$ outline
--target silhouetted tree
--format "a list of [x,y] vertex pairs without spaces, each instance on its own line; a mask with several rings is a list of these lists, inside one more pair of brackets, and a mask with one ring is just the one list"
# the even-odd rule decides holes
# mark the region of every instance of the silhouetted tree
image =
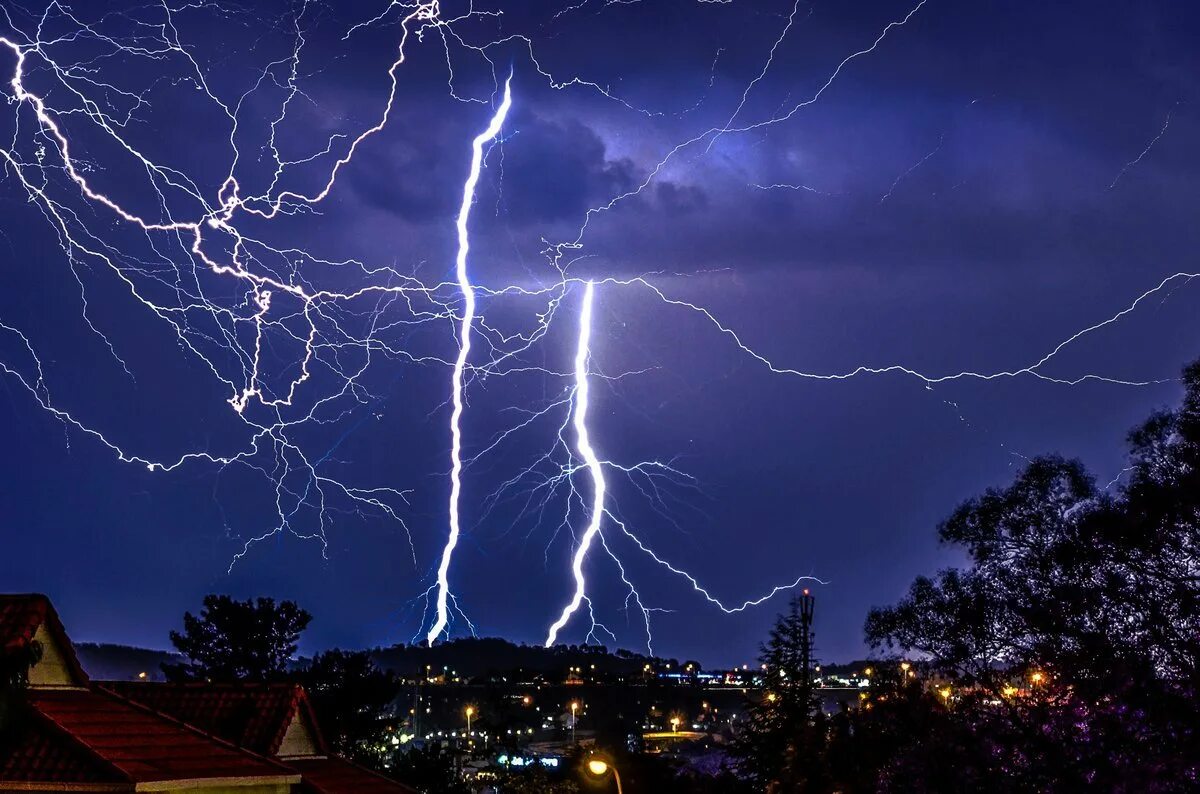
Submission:
[[240,601],[225,595],[207,595],[198,618],[189,612],[184,614],[184,631],[170,633],[171,642],[187,660],[184,664],[162,666],[164,673],[172,681],[205,680],[219,682],[279,680],[287,675],[289,663],[295,653],[299,636],[311,621],[311,615],[291,601],[276,602],[270,598]]
[[470,794],[471,789],[459,779],[457,757],[454,752],[439,745],[431,745],[423,747],[409,747],[394,755],[391,773],[396,779],[424,794]]
[[25,642],[15,641],[7,646],[0,646],[0,750],[8,742],[17,738],[25,725],[27,715],[25,697],[29,681],[29,669],[41,660],[43,649],[41,643],[34,640]]
[[[1200,722],[1197,669],[1200,658],[1200,364],[1184,370],[1185,397],[1179,409],[1157,414],[1132,433],[1128,485],[1111,495],[1097,487],[1080,463],[1050,456],[1033,460],[1008,488],[992,489],[962,505],[938,530],[942,542],[965,549],[971,565],[919,578],[896,606],[871,611],[866,624],[867,639],[877,648],[906,649],[925,654],[956,692],[937,736],[917,737],[925,743],[962,749],[953,788],[979,785],[1045,791],[1185,791],[1200,786]],[[909,743],[883,775],[930,787],[930,763],[919,763],[921,741]]]
[[310,697],[325,739],[340,753],[363,760],[372,760],[386,730],[385,721],[400,690],[401,680],[394,674],[376,666],[367,651],[344,651],[335,649],[316,655],[310,664],[297,674],[298,681],[303,684]]
[[581,789],[577,782],[560,772],[552,772],[540,764],[532,764],[524,768],[515,770],[510,769],[502,774],[498,788],[504,794],[578,794]]
[[808,594],[791,599],[787,612],[778,617],[767,642],[762,646],[759,661],[766,665],[764,691],[749,702],[746,722],[733,749],[741,762],[740,771],[764,791],[807,792],[824,791],[828,786],[825,770],[825,720],[817,705],[812,682],[811,659],[812,635],[801,613]]

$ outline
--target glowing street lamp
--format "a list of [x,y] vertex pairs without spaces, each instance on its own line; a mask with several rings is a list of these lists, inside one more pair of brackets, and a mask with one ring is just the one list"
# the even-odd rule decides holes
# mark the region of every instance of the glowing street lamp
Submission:
[[571,712],[572,744],[576,744],[576,735],[577,711],[579,707],[579,703],[576,701],[571,701],[570,706]]
[[465,708],[465,712],[467,723],[467,731],[469,736],[471,729],[471,720],[475,713],[475,709],[471,706]]
[[1045,678],[1045,674],[1039,671],[1034,671],[1030,676],[1030,681],[1035,685],[1039,685],[1044,682]]
[[586,767],[587,771],[593,776],[599,779],[603,778],[607,773],[611,771],[616,785],[617,794],[623,794],[620,778],[616,767],[599,758],[592,758],[587,762]]

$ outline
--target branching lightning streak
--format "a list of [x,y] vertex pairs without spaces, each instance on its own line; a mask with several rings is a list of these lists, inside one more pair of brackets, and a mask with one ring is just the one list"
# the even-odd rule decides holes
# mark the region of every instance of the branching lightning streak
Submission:
[[1180,103],[1176,103],[1167,113],[1163,124],[1158,133],[1134,159],[1128,162],[1121,168],[1106,190],[1113,190],[1124,175],[1131,169],[1138,165],[1150,152],[1159,141],[1166,133],[1170,124],[1172,115],[1176,106]]
[[585,597],[586,581],[582,568],[594,539],[600,532],[604,513],[606,483],[602,465],[592,446],[587,423],[590,396],[588,378],[590,355],[590,341],[593,310],[594,282],[586,281],[580,314],[578,344],[575,359],[575,389],[573,419],[578,454],[584,460],[591,479],[592,495],[587,527],[580,538],[572,560],[572,571],[576,590],[571,600],[564,608],[559,618],[549,629],[545,644],[548,648],[555,643],[558,634],[578,608]]
[[462,439],[461,422],[464,406],[463,398],[464,374],[470,352],[472,325],[475,318],[476,298],[467,270],[469,243],[468,221],[484,159],[484,146],[499,134],[512,102],[510,76],[504,87],[503,97],[487,128],[473,140],[470,170],[465,184],[457,222],[458,253],[456,259],[456,273],[464,304],[459,333],[459,351],[452,374],[453,408],[450,422],[451,438],[451,488],[449,506],[449,535],[443,551],[437,574],[436,618],[427,635],[427,641],[431,646],[447,625],[447,601],[449,594],[448,575],[452,556],[460,535],[460,504],[462,488]]
[[[798,15],[798,1],[724,125],[680,137],[645,165],[645,178],[587,210],[559,244],[545,240],[550,278],[531,274],[537,287],[476,284],[468,273],[469,219],[489,144],[497,141],[511,106],[511,72],[486,130],[476,136],[458,215],[455,278],[426,281],[391,266],[326,258],[296,246],[277,247],[242,225],[319,212],[343,174],[400,110],[398,80],[411,48],[425,41],[444,50],[447,86],[453,100],[490,105],[499,89],[494,51],[512,55],[551,90],[585,90],[647,120],[665,116],[623,98],[596,80],[556,73],[539,62],[534,39],[499,25],[493,39],[468,39],[457,23],[482,17],[498,23],[505,12],[477,10],[471,2],[454,18],[443,18],[438,0],[388,0],[384,11],[348,28],[342,41],[395,15],[399,39],[381,60],[380,97],[363,128],[330,133],[290,155],[280,137],[305,95],[300,65],[311,17],[305,0],[291,13],[283,53],[250,75],[252,88],[226,98],[207,81],[211,71],[180,36],[176,14],[221,8],[211,2],[143,5],[131,18],[137,31],[125,42],[55,0],[26,33],[11,19],[13,5],[0,10],[0,56],[14,65],[4,95],[13,111],[14,133],[0,148],[0,173],[11,177],[56,234],[79,292],[84,323],[132,379],[132,369],[90,314],[86,267],[104,271],[214,377],[246,435],[215,449],[160,456],[132,448],[88,424],[86,414],[53,395],[34,338],[0,320],[3,339],[15,345],[16,360],[0,360],[0,370],[68,431],[99,443],[121,461],[165,473],[197,461],[225,470],[247,469],[268,481],[274,515],[251,533],[230,564],[240,561],[256,542],[286,532],[326,544],[325,531],[334,513],[371,513],[408,530],[401,513],[410,491],[378,485],[353,485],[330,473],[328,462],[349,431],[313,449],[302,433],[367,420],[382,401],[365,376],[377,359],[446,368],[450,375],[450,484],[448,532],[417,632],[434,616],[424,640],[433,644],[458,616],[474,631],[448,584],[453,555],[463,533],[463,473],[517,436],[549,423],[549,448],[482,501],[484,518],[502,498],[525,498],[520,515],[530,514],[553,541],[587,519],[570,555],[574,593],[547,634],[552,645],[585,603],[591,622],[585,641],[612,634],[601,621],[583,572],[597,543],[615,565],[625,592],[625,609],[640,614],[651,646],[650,614],[667,610],[646,605],[619,553],[685,580],[693,592],[726,614],[736,614],[815,577],[802,576],[746,601],[722,601],[635,532],[617,506],[625,480],[658,516],[682,529],[671,510],[683,503],[671,489],[701,490],[673,459],[629,464],[599,457],[590,433],[591,386],[643,372],[605,374],[591,357],[594,291],[609,285],[646,290],[667,307],[693,313],[771,373],[828,382],[888,373],[908,376],[928,387],[957,380],[1029,377],[1067,386],[1091,380],[1128,386],[1157,383],[1099,375],[1055,376],[1044,371],[1070,345],[1127,317],[1149,297],[1200,276],[1182,271],[1165,277],[1118,312],[1066,337],[1022,366],[926,373],[899,363],[814,373],[778,362],[703,304],[679,299],[653,282],[652,276],[575,278],[563,252],[580,250],[592,219],[643,193],[690,146],[780,125],[818,102],[855,60],[869,56],[927,5],[920,0],[822,76],[806,99],[750,119],[750,96],[767,76]],[[150,61],[164,75],[171,62],[224,126],[217,137],[230,153],[228,168],[194,177],[158,161],[127,132],[149,104],[149,90],[128,90],[106,74],[104,61],[120,57]],[[469,447],[462,428],[467,390],[492,378],[528,375],[563,385],[552,395],[506,409],[517,416],[480,446]],[[582,290],[574,370],[532,362],[523,356],[546,338],[562,303]],[[93,162],[88,138],[76,139],[76,123],[84,124],[149,179],[150,208],[105,187],[107,163]],[[242,170],[251,157],[239,147],[247,110],[262,88],[281,97],[264,119],[260,149],[269,165],[258,189]],[[537,311],[515,331],[486,314],[476,301],[506,296],[539,299]],[[422,325],[454,327],[458,354],[420,354],[409,347],[403,332]],[[454,70],[459,52],[482,60],[485,91],[466,96]],[[756,174],[753,187],[842,196]],[[1116,175],[1109,190],[1160,141],[1172,120],[1170,111],[1156,137]],[[77,39],[99,48],[75,64],[57,54]],[[111,226],[145,241],[149,254],[103,236]],[[322,268],[363,279],[350,286],[314,282]],[[895,179],[881,202],[939,149],[935,149]],[[290,181],[302,165],[317,172],[308,189]],[[286,346],[286,366],[271,361],[273,347]],[[556,13],[556,18],[588,5],[587,0]],[[116,223],[89,225],[89,213]],[[716,57],[707,84],[717,82]],[[418,555],[409,536],[414,572]],[[591,487],[575,487],[585,473]]]

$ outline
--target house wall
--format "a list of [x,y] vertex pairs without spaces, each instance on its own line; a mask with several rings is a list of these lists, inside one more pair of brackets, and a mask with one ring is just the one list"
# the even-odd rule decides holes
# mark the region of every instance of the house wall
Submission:
[[67,664],[63,649],[44,625],[39,626],[33,637],[34,641],[39,642],[42,647],[42,659],[30,669],[29,678],[31,687],[58,687],[81,686],[83,682],[74,680],[72,673]]
[[317,755],[317,750],[313,735],[306,722],[301,715],[302,710],[297,709],[295,716],[287,728],[277,754],[281,758],[310,756]]

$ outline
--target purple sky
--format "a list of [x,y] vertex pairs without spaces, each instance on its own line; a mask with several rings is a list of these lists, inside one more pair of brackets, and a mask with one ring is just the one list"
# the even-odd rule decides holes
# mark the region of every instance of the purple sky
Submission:
[[[450,572],[458,602],[480,634],[538,643],[571,594],[572,537],[587,524],[585,472],[570,478],[581,498],[544,479],[576,464],[556,437],[567,419],[581,289],[563,280],[549,255],[557,243],[568,279],[610,279],[597,287],[592,347],[592,442],[610,465],[610,508],[644,543],[733,606],[812,574],[823,658],[838,660],[862,653],[861,622],[870,606],[896,600],[913,577],[959,561],[933,529],[955,506],[1043,451],[1079,457],[1106,483],[1122,471],[1126,429],[1179,394],[1172,379],[1198,351],[1195,286],[1179,277],[1116,321],[1078,338],[1032,375],[929,383],[908,373],[862,374],[840,381],[773,372],[705,315],[662,297],[704,308],[755,353],[782,369],[820,375],[899,365],[933,378],[972,370],[984,374],[1027,368],[1074,334],[1119,314],[1165,278],[1196,267],[1199,12],[1179,3],[442,3],[443,28],[411,23],[388,125],[359,145],[319,204],[283,200],[278,217],[259,217],[285,190],[312,196],[355,137],[379,121],[402,34],[402,11],[384,3],[245,4],[239,10],[88,3],[69,18],[60,8],[11,3],[0,16],[0,35],[26,51],[22,89],[43,98],[87,183],[127,211],[158,225],[214,215],[231,174],[245,203],[203,253],[260,277],[338,298],[308,301],[275,289],[260,343],[249,280],[211,273],[182,232],[142,230],[81,193],[30,101],[0,103],[0,408],[6,453],[0,490],[0,590],[46,592],[76,638],[163,646],[183,613],[209,592],[294,598],[315,615],[304,650],[408,641],[428,627],[421,596],[432,583],[447,528],[455,224],[473,138],[485,125],[511,68],[514,109],[490,149],[471,217],[471,281],[482,287],[551,290],[541,296],[483,295],[464,428],[464,535]],[[654,651],[736,664],[751,659],[784,596],[734,615],[708,605],[686,582],[643,555],[610,519],[602,531],[653,615]],[[585,567],[603,642],[640,648],[647,643],[614,562],[597,551]],[[234,413],[229,399],[246,386],[258,348],[260,398]],[[0,90],[11,101],[17,57],[0,45]],[[671,465],[672,480],[622,473],[644,461]],[[574,643],[588,634],[586,611],[561,636]],[[172,462],[200,453],[168,472],[119,458]],[[360,498],[370,491],[394,508],[390,515]]]

